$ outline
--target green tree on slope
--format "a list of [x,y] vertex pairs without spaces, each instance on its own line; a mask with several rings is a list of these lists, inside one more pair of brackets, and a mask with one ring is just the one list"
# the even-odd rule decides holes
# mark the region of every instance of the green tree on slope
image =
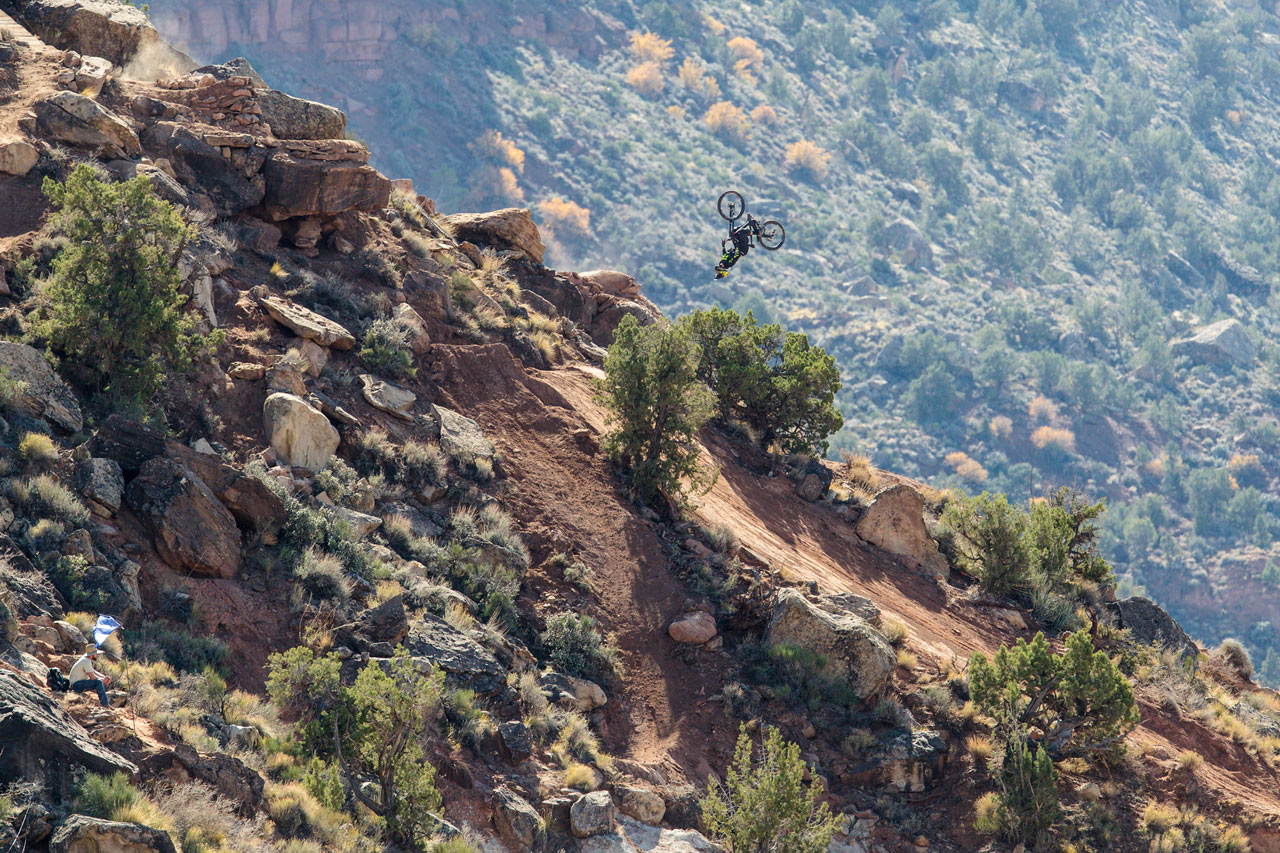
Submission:
[[106,396],[113,405],[130,404],[137,407],[149,400],[165,378],[166,371],[186,367],[197,339],[191,332],[192,320],[181,311],[186,298],[179,293],[178,261],[193,231],[174,207],[154,194],[145,176],[116,184],[100,181],[90,167],[81,164],[63,184],[46,178],[43,187],[55,210],[51,225],[68,239],[54,261],[52,274],[45,289],[49,312],[39,329],[61,359],[63,370]]
[[610,458],[623,470],[635,497],[648,504],[665,497],[683,506],[690,492],[709,489],[711,482],[699,469],[696,435],[712,412],[711,395],[698,379],[698,351],[685,327],[661,323],[642,327],[629,315],[619,324],[604,363],[606,376],[600,386],[601,399],[609,406],[612,431],[607,435],[605,446]]

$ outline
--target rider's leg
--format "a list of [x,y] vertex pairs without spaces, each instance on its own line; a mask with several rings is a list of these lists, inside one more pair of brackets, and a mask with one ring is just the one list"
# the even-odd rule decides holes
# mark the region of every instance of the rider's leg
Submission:
[[716,269],[722,271],[726,271],[732,267],[737,261],[741,257],[742,253],[735,247],[726,251],[717,265]]

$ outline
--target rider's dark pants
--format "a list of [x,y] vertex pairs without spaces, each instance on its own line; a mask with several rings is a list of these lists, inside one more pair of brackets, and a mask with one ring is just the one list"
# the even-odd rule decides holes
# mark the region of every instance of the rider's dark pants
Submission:
[[103,707],[109,707],[109,702],[104,683],[100,680],[96,679],[85,679],[74,682],[70,686],[71,690],[78,693],[85,692],[96,691]]
[[718,269],[727,270],[731,268],[745,253],[738,250],[738,247],[733,247],[724,253],[721,260],[717,266]]

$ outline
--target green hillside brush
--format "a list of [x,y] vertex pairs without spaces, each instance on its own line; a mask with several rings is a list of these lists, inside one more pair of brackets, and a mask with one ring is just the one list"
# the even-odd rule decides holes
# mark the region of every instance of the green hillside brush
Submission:
[[1140,723],[1132,685],[1103,651],[1095,651],[1089,634],[1083,631],[1067,636],[1065,652],[1055,655],[1041,632],[1029,644],[1020,638],[1015,645],[1002,647],[990,661],[982,652],[974,654],[970,668],[971,697],[980,710],[995,720],[997,732],[1006,738],[1021,730],[1038,732],[1041,744],[1053,758],[1103,754],[1117,756],[1123,752],[1123,738]]

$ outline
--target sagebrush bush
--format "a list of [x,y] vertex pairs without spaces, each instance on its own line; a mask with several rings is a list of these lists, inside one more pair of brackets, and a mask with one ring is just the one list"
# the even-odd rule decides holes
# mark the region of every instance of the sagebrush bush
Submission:
[[58,448],[50,437],[41,433],[27,432],[20,440],[18,446],[18,453],[23,462],[29,466],[35,468],[46,469],[58,460]]
[[1233,638],[1227,638],[1222,641],[1217,650],[1218,654],[1228,663],[1238,676],[1246,681],[1252,681],[1254,669],[1250,654],[1240,641]]
[[714,77],[707,73],[706,66],[695,57],[690,56],[685,59],[678,70],[679,79],[688,92],[696,97],[704,103],[713,102],[721,93],[720,86]]
[[566,200],[558,195],[538,205],[544,217],[557,229],[557,233],[567,232],[581,236],[586,236],[590,234],[590,213],[589,209],[570,200]]
[[323,599],[334,600],[342,602],[349,600],[353,587],[352,581],[345,575],[342,563],[337,557],[308,547],[294,569],[294,576],[308,592]]
[[410,330],[401,322],[391,319],[380,319],[371,324],[364,334],[360,356],[370,371],[396,379],[412,378],[416,373]]
[[560,613],[549,618],[541,637],[542,644],[551,663],[558,669],[570,675],[597,681],[610,680],[617,673],[618,650],[606,641],[599,631],[595,620],[586,614]]
[[745,140],[749,132],[749,124],[742,109],[728,101],[721,101],[711,105],[705,113],[703,120],[709,131],[716,135],[738,142]]
[[8,495],[25,516],[45,515],[78,527],[82,527],[89,523],[89,511],[73,493],[52,477],[44,473],[32,478],[9,480]]
[[784,157],[785,164],[788,170],[808,177],[812,180],[820,182],[826,178],[829,165],[832,155],[814,143],[808,140],[800,140],[787,146]]

